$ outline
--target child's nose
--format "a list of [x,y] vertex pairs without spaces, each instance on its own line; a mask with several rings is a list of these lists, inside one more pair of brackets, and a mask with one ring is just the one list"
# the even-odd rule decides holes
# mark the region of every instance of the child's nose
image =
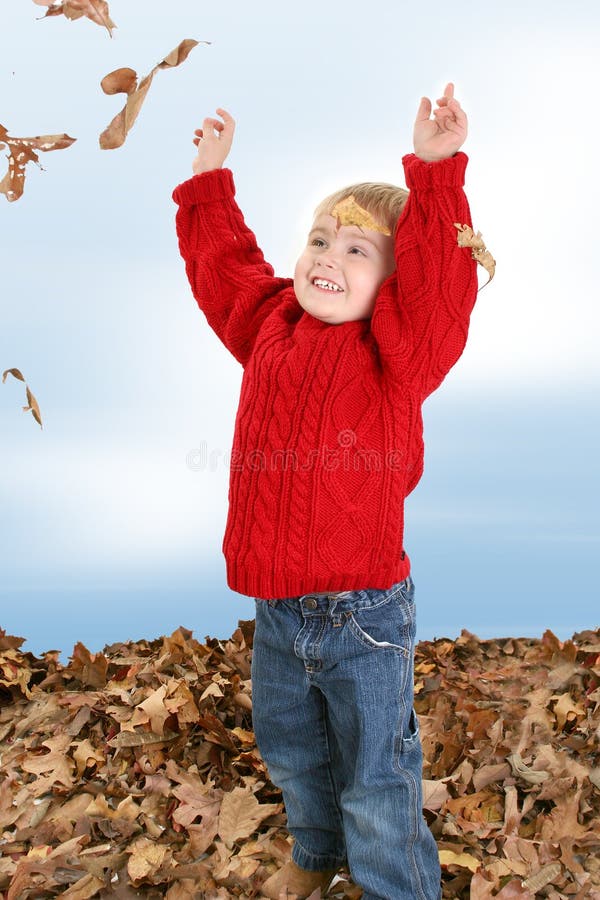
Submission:
[[337,255],[332,248],[328,248],[319,255],[317,262],[319,262],[325,266],[330,267],[335,267],[337,263]]

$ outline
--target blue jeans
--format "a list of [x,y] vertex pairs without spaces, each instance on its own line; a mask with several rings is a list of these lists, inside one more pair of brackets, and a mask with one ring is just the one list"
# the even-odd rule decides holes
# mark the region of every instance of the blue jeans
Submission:
[[293,860],[307,870],[335,869],[347,862],[354,882],[364,889],[362,900],[440,900],[441,876],[436,843],[422,815],[422,755],[418,722],[413,706],[413,659],[416,626],[413,583],[410,577],[384,590],[370,589],[268,600],[256,599],[256,622],[252,663],[253,722],[257,744],[274,783],[282,789],[289,831],[294,837]]

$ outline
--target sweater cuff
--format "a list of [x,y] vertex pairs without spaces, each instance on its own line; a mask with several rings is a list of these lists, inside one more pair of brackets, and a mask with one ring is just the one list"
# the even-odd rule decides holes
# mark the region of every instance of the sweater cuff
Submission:
[[235,188],[232,171],[227,168],[221,168],[198,174],[177,186],[173,192],[172,199],[181,206],[205,203],[232,198],[235,194]]
[[465,171],[468,160],[467,154],[459,150],[454,156],[433,162],[425,162],[414,154],[405,155],[402,159],[408,189],[427,190],[433,191],[449,187],[463,187],[465,178]]

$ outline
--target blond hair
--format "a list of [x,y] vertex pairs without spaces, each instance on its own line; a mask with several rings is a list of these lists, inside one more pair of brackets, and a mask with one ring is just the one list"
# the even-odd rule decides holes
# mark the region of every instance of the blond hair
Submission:
[[331,214],[337,203],[353,195],[357,204],[371,214],[378,224],[386,226],[393,235],[399,218],[408,198],[408,191],[395,185],[377,182],[364,182],[348,186],[339,190],[325,198],[316,208],[314,214],[315,218],[323,214]]

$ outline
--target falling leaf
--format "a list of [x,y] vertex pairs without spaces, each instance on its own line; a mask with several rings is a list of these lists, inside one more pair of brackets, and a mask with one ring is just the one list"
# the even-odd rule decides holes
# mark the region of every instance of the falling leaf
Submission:
[[[31,411],[34,418],[43,429],[43,426],[39,406],[35,397],[27,385],[26,387],[27,406],[22,407],[23,411]],[[4,383],[8,374],[12,374],[17,379],[25,382],[25,379],[19,369],[13,368],[4,371],[2,378],[2,382]]]
[[7,374],[12,374],[15,378],[24,382],[26,381],[20,370],[15,368],[11,368],[4,371],[2,378],[2,382],[5,383]]
[[38,5],[48,7],[45,17],[62,15],[71,20],[75,20],[85,16],[97,24],[106,28],[112,38],[112,29],[117,27],[110,18],[108,3],[104,0],[32,0]]
[[26,386],[26,391],[28,404],[29,405],[22,407],[23,411],[31,411],[33,416],[38,423],[42,428],[41,412],[40,414],[39,406],[36,399],[30,390],[28,386]]
[[23,194],[25,177],[25,167],[28,162],[33,162],[39,165],[39,158],[35,150],[39,150],[45,152],[67,148],[77,140],[65,134],[43,135],[34,137],[22,138],[10,137],[5,127],[0,124],[0,150],[6,145],[9,151],[8,160],[8,171],[0,183],[0,192],[5,194],[7,200],[11,202],[20,198]]
[[482,265],[487,272],[489,276],[487,284],[491,281],[494,276],[496,263],[490,252],[486,248],[480,232],[474,233],[472,228],[465,224],[453,223],[458,230],[457,240],[460,247],[468,247],[472,248],[472,258]]
[[351,195],[336,204],[332,211],[332,215],[337,219],[338,227],[345,226],[355,225],[361,228],[367,228],[387,235],[391,234],[390,230],[386,227],[379,224],[367,210],[360,206],[353,195]]
[[[113,119],[100,136],[99,142],[102,149],[115,149],[124,143],[128,133],[135,122],[155,74],[160,69],[176,67],[185,61],[190,52],[199,42],[192,39],[185,39],[146,75],[138,84],[136,72],[129,68],[121,68],[113,71],[102,79],[101,86],[106,94],[126,93],[128,97],[125,106]],[[210,44],[204,41],[200,43]]]

